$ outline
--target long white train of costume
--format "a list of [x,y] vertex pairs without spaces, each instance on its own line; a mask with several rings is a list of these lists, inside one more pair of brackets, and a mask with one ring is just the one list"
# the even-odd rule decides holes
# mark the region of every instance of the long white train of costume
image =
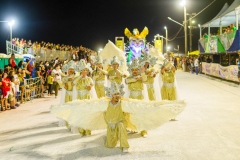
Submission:
[[[129,115],[129,118],[127,118],[127,129],[129,130],[138,132],[142,130],[150,130],[156,128],[174,118],[183,111],[186,105],[184,101],[166,101],[168,100],[160,101],[149,101],[130,99],[122,99],[121,102],[122,109],[124,113]],[[91,130],[106,129],[107,125],[104,119],[104,112],[106,112],[110,99],[106,98],[100,98],[102,99],[81,100],[77,100],[60,105],[53,105],[50,109],[52,114],[65,120],[72,126],[81,128],[85,128]]]
[[[61,127],[65,127],[68,122],[69,121],[67,121],[64,119],[58,116],[57,116],[59,120],[58,126]],[[65,100],[66,90],[63,86],[62,90],[60,104],[61,105],[65,104]],[[72,99],[73,101],[77,100],[77,93],[78,95],[77,90],[75,85],[73,88],[72,95]],[[96,99],[97,97],[96,92],[94,87],[92,87],[90,91],[91,97],[91,98]],[[78,129],[75,127],[71,125],[69,125],[68,129],[71,130],[72,133],[78,133]]]

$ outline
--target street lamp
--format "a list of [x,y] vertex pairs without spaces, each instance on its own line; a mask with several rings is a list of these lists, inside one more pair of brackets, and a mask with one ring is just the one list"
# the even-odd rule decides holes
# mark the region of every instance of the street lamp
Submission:
[[168,19],[184,27],[184,25],[174,20],[170,17],[168,17]]
[[199,23],[198,26],[200,30],[200,40],[202,36],[202,31],[201,26]]
[[187,26],[186,13],[186,1],[184,0],[179,4],[184,7],[184,30],[185,44],[185,56],[187,53]]
[[14,20],[13,20],[9,22],[8,23],[10,27],[10,43],[11,45],[10,44],[11,48],[11,54],[12,52],[12,27],[14,23]]
[[98,50],[98,54],[104,49],[101,48]]
[[10,41],[11,51],[12,53],[12,27],[14,23],[14,20],[10,21],[0,21],[0,22],[7,23],[9,24],[10,28]]
[[171,47],[169,45],[167,48],[168,52],[169,51]]
[[166,25],[164,28],[166,32],[166,54],[167,52],[168,40],[168,31]]

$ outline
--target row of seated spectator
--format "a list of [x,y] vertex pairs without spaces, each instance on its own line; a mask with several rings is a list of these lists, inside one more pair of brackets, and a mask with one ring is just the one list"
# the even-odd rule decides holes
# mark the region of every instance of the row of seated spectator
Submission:
[[27,41],[27,40],[17,38],[13,38],[12,40],[12,44],[18,47],[23,48],[24,53],[27,53],[28,51],[28,49],[33,49],[31,50],[35,53],[40,52],[45,50],[62,51],[69,51],[74,54],[76,58],[79,57],[79,59],[86,58],[83,56],[88,55],[96,55],[98,54],[94,51],[88,48],[82,46],[82,45],[74,47],[71,45],[60,44],[56,44],[48,42],[43,42],[45,41],[40,42],[36,41],[37,42],[33,42],[30,40]]
[[[234,24],[230,24],[230,26],[226,26],[228,27],[221,29],[224,31],[222,33],[224,34],[231,33],[236,31],[236,26],[235,28]],[[205,34],[201,37],[204,38],[206,38],[206,40],[209,36],[207,33],[203,33]],[[211,33],[213,34],[210,34],[210,38],[211,37],[219,35],[220,34],[215,33]]]

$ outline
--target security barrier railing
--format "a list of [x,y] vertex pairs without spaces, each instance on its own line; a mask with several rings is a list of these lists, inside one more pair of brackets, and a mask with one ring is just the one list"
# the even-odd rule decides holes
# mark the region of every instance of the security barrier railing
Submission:
[[68,51],[60,51],[56,50],[58,51],[41,49],[39,51],[38,49],[35,53],[37,62],[38,61],[49,61],[53,59],[59,58],[59,60],[71,60],[72,58],[72,54],[73,56],[72,52]]
[[24,81],[24,85],[22,86],[22,90],[21,90],[23,93],[24,94],[20,96],[24,96],[24,100],[26,101],[30,101],[34,98],[40,97],[43,95],[41,95],[44,88],[43,89],[41,78],[37,77],[36,78],[32,78],[26,79]]
[[7,54],[13,54],[11,53],[18,54],[23,54],[24,52],[23,48],[21,48],[17,46],[12,44],[12,46],[10,42],[11,41],[6,41],[6,48]]
[[11,53],[18,54],[30,54],[36,57],[36,61],[49,61],[53,59],[59,58],[59,60],[71,60],[73,55],[72,52],[68,51],[51,50],[40,48],[41,49],[31,48],[33,47],[28,48],[24,48],[24,49],[17,46],[13,44],[11,45],[10,41],[6,41],[6,48],[7,54],[13,54]]

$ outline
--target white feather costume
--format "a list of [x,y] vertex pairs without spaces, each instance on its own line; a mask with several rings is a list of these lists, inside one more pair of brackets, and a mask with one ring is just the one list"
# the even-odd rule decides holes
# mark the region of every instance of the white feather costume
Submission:
[[[184,101],[147,101],[131,99],[122,99],[121,104],[123,112],[130,115],[127,121],[127,129],[138,132],[144,129],[150,130],[156,128],[161,125],[176,117],[180,113],[181,113],[186,105]],[[72,126],[77,127],[86,128],[91,130],[106,129],[107,125],[104,119],[104,115],[111,99],[107,98],[100,98],[102,99],[81,100],[77,100],[60,105],[53,105],[50,109],[52,114],[56,115],[56,116],[65,120]]]

